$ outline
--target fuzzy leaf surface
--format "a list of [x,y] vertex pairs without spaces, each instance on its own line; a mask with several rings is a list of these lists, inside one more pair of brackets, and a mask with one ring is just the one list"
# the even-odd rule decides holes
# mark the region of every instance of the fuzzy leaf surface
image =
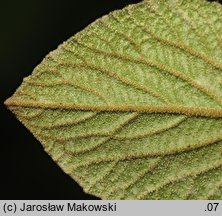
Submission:
[[34,70],[31,76],[25,78],[22,84],[13,95],[5,103],[16,116],[34,135],[42,144],[45,150],[61,168],[83,187],[86,192],[104,199],[222,199],[222,6],[217,3],[212,3],[202,0],[158,0],[148,0],[113,12],[99,19],[79,33],[69,39],[49,54],[45,58]]

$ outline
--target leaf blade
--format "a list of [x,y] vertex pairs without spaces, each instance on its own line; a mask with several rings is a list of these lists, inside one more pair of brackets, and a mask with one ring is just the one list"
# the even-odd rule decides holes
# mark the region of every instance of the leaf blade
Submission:
[[[45,149],[67,174],[79,182],[86,192],[108,199],[206,199],[220,197],[221,192],[222,114],[222,73],[220,39],[208,31],[202,32],[204,26],[211,24],[222,28],[216,19],[220,15],[214,15],[206,21],[204,11],[210,14],[215,11],[215,4],[211,4],[201,1],[171,1],[167,2],[161,1],[145,1],[136,5],[126,7],[121,11],[116,11],[100,19],[61,45],[47,56],[40,65],[35,68],[32,75],[26,78],[14,95],[4,103],[16,114],[19,120],[26,126],[43,145]],[[201,17],[196,23],[192,9],[200,8]],[[201,181],[203,179],[213,183],[211,188]],[[221,6],[216,6],[217,14],[222,12]],[[195,184],[198,189],[192,193]],[[176,19],[171,15],[179,15]],[[183,23],[182,29],[177,27]],[[209,39],[205,40],[208,35]]]

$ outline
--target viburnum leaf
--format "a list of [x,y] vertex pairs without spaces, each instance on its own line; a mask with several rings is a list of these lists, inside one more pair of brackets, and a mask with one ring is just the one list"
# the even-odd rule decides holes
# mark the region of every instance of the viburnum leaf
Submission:
[[79,33],[72,37],[46,56],[44,60],[35,68],[31,76],[25,78],[22,84],[13,95],[5,103],[16,116],[34,135],[42,144],[45,150],[61,168],[83,187],[84,191],[104,199],[222,199],[222,8],[220,4],[215,2],[211,3],[204,0],[148,0],[113,12],[99,19]]

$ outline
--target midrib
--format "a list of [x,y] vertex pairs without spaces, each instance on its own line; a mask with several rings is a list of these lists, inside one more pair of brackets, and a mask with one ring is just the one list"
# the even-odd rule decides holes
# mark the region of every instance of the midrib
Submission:
[[41,108],[46,109],[54,109],[73,110],[98,111],[121,112],[129,112],[152,113],[165,113],[184,114],[190,116],[200,116],[205,117],[218,118],[222,117],[222,109],[205,107],[196,107],[180,105],[157,105],[159,106],[153,105],[145,105],[123,104],[109,104],[99,105],[75,104],[48,102],[42,102],[34,101],[9,98],[4,103],[6,106],[11,107],[13,106],[20,107]]

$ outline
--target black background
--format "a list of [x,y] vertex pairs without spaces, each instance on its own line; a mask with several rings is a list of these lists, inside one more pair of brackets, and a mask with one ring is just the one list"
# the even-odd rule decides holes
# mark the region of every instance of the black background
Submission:
[[1,133],[0,140],[0,162],[1,166],[0,179],[0,199],[98,199],[95,197],[85,194],[79,186],[57,166],[47,154],[43,150],[42,146],[32,135],[2,104],[4,100],[11,96],[18,86],[21,84],[23,77],[30,75],[34,67],[39,64],[46,54],[53,50],[60,44],[98,18],[113,10],[122,8],[131,3],[139,2],[139,0],[94,0],[82,1],[72,0],[68,1],[62,0],[58,1],[52,0],[20,0],[18,1],[1,1],[0,6],[0,57],[1,61],[0,76],[0,129]]

